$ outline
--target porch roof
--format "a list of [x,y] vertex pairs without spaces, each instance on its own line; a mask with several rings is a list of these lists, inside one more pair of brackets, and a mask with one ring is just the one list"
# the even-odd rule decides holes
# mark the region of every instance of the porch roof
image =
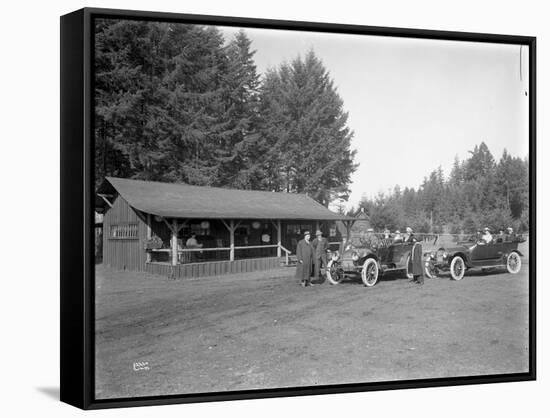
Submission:
[[190,185],[174,183],[166,183],[107,177],[99,192],[104,193],[114,188],[132,207],[145,213],[171,218],[187,218],[248,219],[317,220],[345,220],[349,218],[331,211],[305,194],[244,190]]

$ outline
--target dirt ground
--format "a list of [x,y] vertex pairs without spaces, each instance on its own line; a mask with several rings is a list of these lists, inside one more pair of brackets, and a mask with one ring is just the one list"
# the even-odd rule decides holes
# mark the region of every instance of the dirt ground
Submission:
[[[382,278],[374,288],[364,288],[359,280],[345,282],[333,287],[326,282],[310,288],[301,288],[293,276],[294,268],[231,276],[177,281],[157,276],[107,270],[98,265],[96,284],[96,397],[103,398],[317,385],[521,372],[528,372],[528,265],[524,266],[518,275],[511,275],[502,270],[488,273],[471,272],[459,283],[448,278],[426,279],[425,286],[417,286],[400,277]],[[135,362],[141,362],[141,370],[134,370]]]

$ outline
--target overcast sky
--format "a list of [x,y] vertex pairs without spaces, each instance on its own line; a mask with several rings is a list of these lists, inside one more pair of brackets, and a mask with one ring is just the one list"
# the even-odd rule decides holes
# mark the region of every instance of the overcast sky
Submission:
[[[257,29],[244,29],[252,41],[258,71],[262,73],[268,68],[302,55],[312,48],[322,61],[334,80],[349,116],[348,124],[355,134],[351,145],[357,152],[358,169],[352,177],[350,205],[356,205],[363,195],[371,197],[396,185],[418,187],[429,172],[441,165],[448,175],[455,156],[465,159],[476,144],[484,140],[498,161],[505,147],[513,156],[528,157],[528,75],[528,47],[522,47],[522,69],[520,78],[520,45],[506,45],[333,34]],[[238,29],[222,28],[227,40]]]

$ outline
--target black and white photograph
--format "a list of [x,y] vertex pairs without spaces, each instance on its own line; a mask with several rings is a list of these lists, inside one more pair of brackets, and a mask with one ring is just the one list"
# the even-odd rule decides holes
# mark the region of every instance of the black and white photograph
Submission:
[[255,418],[307,417],[508,418],[544,416],[550,387],[548,282],[544,260],[550,252],[550,187],[549,97],[550,27],[543,2],[400,0],[373,2],[315,0],[264,2],[249,0],[184,2],[169,0],[60,0],[53,2],[6,2],[0,27],[2,131],[2,236],[1,370],[2,417],[74,418],[86,415],[123,418],[154,417]]
[[532,371],[530,339],[530,47],[519,43],[468,41],[190,23],[114,16],[93,19],[93,148],[95,236],[94,297],[94,393],[97,400],[244,391],[493,376],[529,376]]

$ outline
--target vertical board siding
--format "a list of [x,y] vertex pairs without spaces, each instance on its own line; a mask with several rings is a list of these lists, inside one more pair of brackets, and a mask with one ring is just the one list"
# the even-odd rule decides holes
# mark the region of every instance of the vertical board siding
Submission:
[[[108,267],[124,270],[139,271],[143,271],[145,264],[145,252],[143,249],[143,244],[146,234],[146,225],[138,216],[135,210],[129,206],[125,200],[119,195],[115,200],[112,207],[108,209],[104,217],[103,252],[103,263]],[[136,223],[138,226],[138,239],[110,239],[110,233],[111,225],[124,224],[127,223]]]

